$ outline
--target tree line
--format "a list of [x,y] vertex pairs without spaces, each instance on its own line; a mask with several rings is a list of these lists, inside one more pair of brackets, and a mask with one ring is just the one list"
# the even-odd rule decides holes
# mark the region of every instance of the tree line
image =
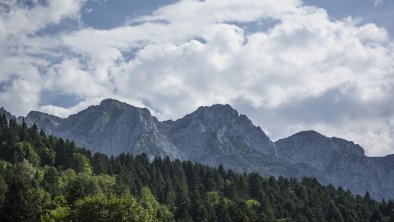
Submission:
[[34,124],[29,128],[25,122],[19,125],[15,119],[7,120],[3,114],[0,118],[0,221],[175,221],[320,221],[353,221],[358,222],[381,221],[394,222],[394,204],[392,200],[379,202],[372,199],[367,192],[364,196],[353,195],[350,191],[330,185],[324,187],[315,178],[305,178],[301,180],[281,177],[277,178],[271,177],[265,178],[256,173],[239,174],[220,166],[216,168],[188,161],[173,160],[159,157],[151,160],[144,154],[134,156],[130,154],[122,154],[110,157],[101,153],[92,153],[85,149],[79,148],[71,141],[47,135]]

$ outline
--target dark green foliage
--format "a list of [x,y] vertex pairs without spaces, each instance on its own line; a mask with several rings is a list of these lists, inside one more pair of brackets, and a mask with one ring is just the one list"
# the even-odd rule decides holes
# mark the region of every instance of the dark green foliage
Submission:
[[92,154],[86,150],[77,148],[73,142],[48,136],[34,125],[29,128],[24,122],[19,126],[13,118],[8,123],[4,116],[0,116],[0,221],[224,221],[345,221],[370,222],[381,221],[394,222],[394,201],[375,202],[367,193],[364,197],[356,196],[345,190],[331,186],[322,186],[315,178],[306,178],[301,181],[280,177],[265,178],[256,173],[244,174],[237,174],[220,166],[216,168],[190,162],[158,158],[150,162],[146,154],[135,156],[124,154],[115,157],[109,157],[100,153]]

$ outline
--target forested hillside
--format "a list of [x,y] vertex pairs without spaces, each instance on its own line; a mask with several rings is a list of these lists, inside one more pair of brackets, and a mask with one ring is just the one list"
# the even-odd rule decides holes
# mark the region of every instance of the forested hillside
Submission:
[[14,119],[8,122],[3,115],[0,120],[0,221],[358,221],[394,221],[394,203],[390,201],[377,202],[371,199],[368,193],[364,197],[354,195],[340,188],[320,185],[316,179],[306,178],[301,181],[279,177],[265,178],[256,173],[246,174],[238,174],[220,167],[215,168],[186,161],[172,161],[168,158],[160,158],[150,161],[146,155],[133,156],[129,154],[122,154],[116,157],[111,157],[98,153],[92,154],[87,150],[76,147],[72,141],[67,141],[46,135],[34,125],[29,128],[26,124],[18,125]]
[[16,117],[1,107],[0,114],[5,114],[8,120],[14,117],[20,125],[23,119],[29,127],[35,124],[47,134],[66,140],[73,140],[77,146],[85,148],[93,153],[100,152],[109,156],[124,153],[129,153],[135,156],[144,153],[151,159],[158,157],[190,161],[216,167],[220,165],[237,173],[255,172],[266,177],[270,176],[292,178],[314,177],[322,184],[327,185],[331,183],[336,187],[340,186],[354,194],[363,195],[368,191],[373,199],[380,201],[394,198],[394,174],[393,159],[394,155],[382,157],[370,157],[366,156],[363,148],[354,142],[339,138],[331,138],[312,130],[299,132],[293,135],[274,142],[269,138],[262,128],[257,126],[245,115],[241,114],[229,105],[215,104],[211,106],[203,106],[177,120],[160,121],[145,108],[139,108],[114,99],[104,99],[100,104],[91,106],[66,118],[62,118],[45,113],[32,111],[25,117]]

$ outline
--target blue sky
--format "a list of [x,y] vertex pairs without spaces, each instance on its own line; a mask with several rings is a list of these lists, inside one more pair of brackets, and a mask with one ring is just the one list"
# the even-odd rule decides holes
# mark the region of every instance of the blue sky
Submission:
[[336,136],[355,141],[365,148],[368,155],[374,156],[394,153],[394,2],[387,0],[257,0],[200,1],[148,0],[70,0],[58,1],[36,0],[0,1],[0,105],[17,115],[25,115],[31,110],[37,110],[65,117],[110,97],[138,106],[149,108],[160,120],[179,118],[200,106],[218,103],[227,103],[248,116],[275,140],[299,131],[313,129],[329,136]]
[[339,19],[351,16],[355,18],[360,18],[362,23],[374,23],[380,26],[386,28],[389,32],[392,37],[394,33],[394,1],[386,0],[377,1],[369,0],[308,0],[304,0],[304,3],[314,5],[318,7],[321,7],[328,11],[330,16],[335,19]]
[[[82,14],[82,21],[88,26],[101,29],[107,29],[123,25],[128,19],[137,17],[140,15],[148,14],[160,7],[169,4],[175,3],[177,0],[151,0],[147,1],[135,0],[120,0],[98,1],[94,1],[90,0],[84,7],[85,13]],[[392,36],[394,32],[394,2],[389,0],[374,1],[372,0],[303,0],[304,4],[317,6],[318,7],[324,8],[333,19],[342,19],[350,16],[354,18],[360,18],[362,23],[374,23],[387,29]]]
[[147,1],[135,0],[111,0],[109,1],[88,1],[84,8],[89,13],[85,13],[82,15],[82,19],[85,24],[92,27],[102,29],[106,29],[111,28],[125,24],[129,19],[137,17],[141,15],[148,14],[155,10],[164,5],[175,3],[177,1],[171,0],[151,0]]

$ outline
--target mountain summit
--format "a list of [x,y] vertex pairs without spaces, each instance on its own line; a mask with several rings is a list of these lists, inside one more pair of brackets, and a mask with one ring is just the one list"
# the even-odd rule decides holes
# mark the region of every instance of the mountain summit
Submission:
[[[362,195],[368,190],[375,199],[394,198],[394,170],[392,162],[393,156],[369,158],[364,155],[364,151],[362,147],[350,141],[334,137],[330,138],[314,131],[303,131],[273,143],[260,127],[254,125],[248,117],[239,113],[229,105],[216,105],[200,107],[195,111],[177,120],[161,122],[145,108],[139,108],[111,99],[105,99],[99,105],[91,106],[76,114],[63,118],[35,111],[30,112],[24,120],[29,124],[36,123],[38,127],[50,134],[66,139],[73,140],[79,146],[85,147],[93,152],[100,152],[111,155],[117,155],[124,152],[135,154],[145,153],[151,158],[168,156],[173,159],[189,160],[214,166],[221,164],[226,168],[239,172],[257,172],[265,176],[308,177],[315,177],[323,184],[331,183]],[[0,109],[0,113],[6,114],[7,118],[11,118],[11,114],[4,109]],[[18,121],[24,119],[18,116]]]
[[171,158],[179,158],[176,147],[167,140],[165,136],[161,134],[158,128],[159,122],[156,118],[152,116],[149,110],[145,108],[139,108],[111,99],[105,99],[97,106],[91,106],[84,110],[65,119],[56,118],[46,114],[35,112],[30,112],[27,117],[27,122],[31,123],[35,122],[37,126],[54,135],[67,139],[74,140],[80,146],[85,147],[94,152],[101,152],[110,155],[117,155],[123,152],[135,154],[145,153],[151,156],[168,156]]
[[287,138],[281,139],[275,142],[280,158],[284,161],[293,164],[306,164],[322,172],[330,183],[349,189],[358,194],[364,194],[367,190],[375,197],[379,199],[389,196],[394,198],[393,182],[388,190],[388,181],[394,181],[390,178],[386,178],[386,173],[394,174],[394,168],[387,170],[387,164],[383,163],[389,158],[372,158],[364,156],[364,151],[362,147],[350,141],[334,137],[329,138],[314,131],[304,131],[295,134]]
[[258,172],[263,175],[270,176],[276,176],[301,177],[306,175],[311,176],[320,176],[314,170],[299,164],[289,164],[279,159],[275,145],[268,137],[261,128],[254,125],[245,115],[241,115],[229,105],[218,104],[199,108],[195,111],[178,120],[160,122],[145,108],[138,108],[110,98],[102,101],[99,105],[91,106],[80,112],[63,119],[55,116],[35,111],[30,112],[25,119],[28,124],[36,123],[39,128],[52,135],[75,141],[78,146],[84,147],[94,152],[100,152],[110,155],[117,155],[124,152],[135,154],[146,153],[151,159],[158,156],[163,157],[167,156],[173,159],[178,158],[217,166],[221,164],[238,172]]
[[171,140],[178,145],[182,152],[186,152],[186,158],[203,155],[212,154],[216,152],[220,153],[251,152],[255,151],[270,156],[277,156],[275,145],[261,129],[260,127],[256,127],[245,115],[241,115],[229,105],[221,105],[217,104],[209,107],[200,107],[194,112],[172,123],[170,129],[166,133]]

